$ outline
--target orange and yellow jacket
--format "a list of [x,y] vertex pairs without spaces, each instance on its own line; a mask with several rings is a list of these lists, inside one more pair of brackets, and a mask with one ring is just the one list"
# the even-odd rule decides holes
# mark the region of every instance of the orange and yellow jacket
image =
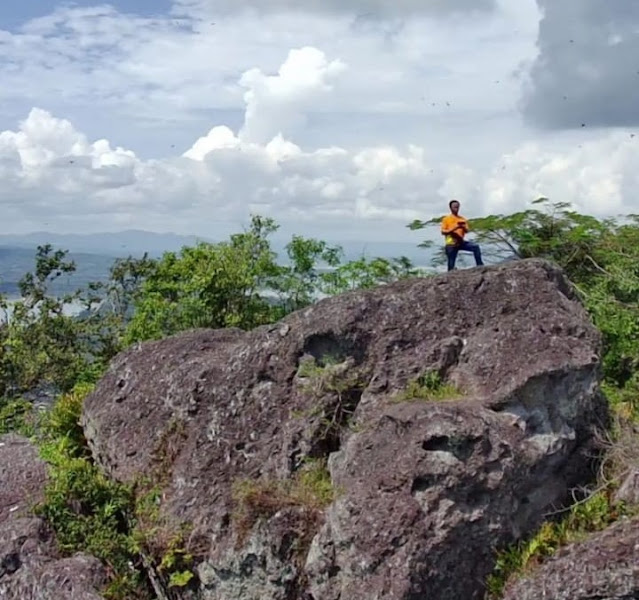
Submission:
[[446,245],[456,245],[462,241],[468,229],[468,224],[466,219],[459,215],[455,215],[451,213],[443,218],[441,224],[441,233],[446,236],[445,241]]

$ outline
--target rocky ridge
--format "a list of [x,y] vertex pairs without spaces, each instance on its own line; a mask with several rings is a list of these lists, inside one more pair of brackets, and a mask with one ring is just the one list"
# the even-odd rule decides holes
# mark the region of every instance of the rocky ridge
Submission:
[[[187,587],[165,588],[157,596],[163,600],[438,600],[483,599],[486,576],[493,570],[496,551],[529,534],[552,512],[569,500],[571,488],[589,483],[594,478],[598,433],[608,426],[607,406],[599,390],[600,337],[560,270],[543,261],[531,260],[412,280],[326,299],[273,325],[246,332],[238,330],[198,330],[132,348],[118,356],[85,404],[82,424],[96,462],[115,480],[138,483],[139,494],[153,493],[161,503],[148,526],[158,549],[180,532],[184,547],[195,555],[194,579]],[[61,557],[51,530],[30,510],[41,498],[48,473],[35,448],[24,437],[0,436],[0,600],[61,598],[99,600],[107,574],[98,560],[85,554]],[[639,597],[637,519],[626,519],[571,546],[507,586],[504,600],[628,600]],[[632,470],[617,496],[630,502],[636,495],[636,470]],[[164,581],[154,573],[156,587]]]
[[[176,528],[188,525],[188,544],[198,555],[196,597],[205,600],[382,599],[389,600],[482,598],[484,580],[493,567],[495,551],[534,530],[548,512],[566,500],[570,489],[593,478],[594,430],[606,426],[606,405],[598,389],[600,337],[558,269],[536,260],[407,281],[327,299],[276,324],[252,330],[195,331],[133,348],[118,357],[85,405],[83,424],[96,461],[112,476],[127,483],[149,475],[162,490],[161,520]],[[326,465],[335,497],[325,506],[279,493],[310,466]],[[252,519],[237,519],[248,510]]]

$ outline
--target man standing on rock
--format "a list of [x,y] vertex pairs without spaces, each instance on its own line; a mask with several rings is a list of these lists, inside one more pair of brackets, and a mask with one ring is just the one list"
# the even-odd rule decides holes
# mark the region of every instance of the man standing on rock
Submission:
[[459,211],[460,205],[459,201],[452,199],[449,204],[451,213],[443,218],[441,225],[441,232],[445,237],[445,248],[449,271],[454,270],[458,252],[461,251],[472,252],[477,266],[483,265],[480,246],[476,243],[464,240],[465,234],[469,231],[467,220],[459,215]]

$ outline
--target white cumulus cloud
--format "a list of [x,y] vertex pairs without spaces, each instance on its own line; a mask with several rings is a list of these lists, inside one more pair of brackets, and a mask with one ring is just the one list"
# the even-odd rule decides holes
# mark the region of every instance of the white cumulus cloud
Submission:
[[505,155],[484,182],[485,211],[506,213],[522,206],[524,202],[541,196],[548,197],[555,201],[570,202],[576,210],[602,216],[633,212],[639,208],[634,191],[639,183],[639,138],[622,131],[612,131],[564,148],[551,147],[537,141],[522,144],[511,153]]
[[258,67],[243,73],[239,84],[247,89],[244,95],[246,106],[244,125],[240,133],[241,140],[265,143],[277,134],[292,135],[304,124],[306,114],[311,107],[316,107],[333,88],[332,81],[346,70],[346,65],[339,60],[328,61],[324,53],[313,47],[290,50],[288,57],[279,69],[277,75],[265,75]]
[[95,231],[131,227],[208,235],[221,223],[244,224],[251,212],[271,216],[296,228],[312,227],[321,234],[348,230],[353,239],[409,240],[405,225],[414,218],[428,218],[445,210],[450,197],[459,197],[468,216],[521,209],[539,195],[573,203],[578,209],[600,215],[637,210],[635,191],[639,183],[639,139],[621,131],[581,132],[578,145],[571,136],[555,137],[551,146],[535,140],[514,144],[509,152],[496,154],[484,169],[462,160],[443,159],[437,144],[376,144],[347,147],[335,144],[313,147],[302,144],[299,124],[315,105],[340,93],[340,81],[352,67],[314,47],[300,47],[283,56],[283,63],[271,72],[253,67],[237,75],[245,90],[244,118],[234,127],[220,123],[192,142],[182,155],[148,160],[103,138],[92,141],[70,121],[35,107],[16,129],[0,132],[0,173],[3,179],[0,198],[5,213],[4,231],[46,228],[62,231]]

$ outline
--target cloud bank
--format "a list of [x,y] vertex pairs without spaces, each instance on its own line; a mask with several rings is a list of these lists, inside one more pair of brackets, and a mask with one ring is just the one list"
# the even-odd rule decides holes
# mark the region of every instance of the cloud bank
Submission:
[[395,0],[391,2],[387,0],[352,0],[348,2],[341,0],[247,0],[241,3],[230,0],[175,0],[173,13],[198,14],[202,15],[223,14],[234,12],[252,10],[264,13],[285,12],[343,13],[358,16],[380,16],[439,15],[459,12],[471,12],[491,10],[495,7],[495,0]]
[[539,53],[531,68],[529,85],[523,101],[524,114],[532,124],[545,128],[556,129],[589,127],[634,126],[639,125],[639,13],[639,3],[630,1],[574,0],[537,0],[544,15],[540,24],[538,40]]
[[5,210],[5,230],[33,229],[34,222],[64,231],[93,231],[132,227],[206,235],[215,222],[246,222],[250,212],[273,216],[282,223],[325,225],[327,231],[336,223],[346,223],[354,238],[375,239],[389,232],[371,229],[370,223],[385,222],[390,230],[400,231],[410,220],[442,213],[450,197],[459,197],[470,216],[490,212],[507,212],[521,208],[540,195],[574,203],[578,209],[601,215],[637,209],[635,192],[639,185],[639,139],[618,131],[576,144],[571,140],[546,147],[542,142],[523,143],[497,159],[489,170],[478,170],[469,165],[440,160],[437,149],[416,145],[377,145],[351,149],[337,146],[303,149],[294,139],[296,124],[303,120],[310,101],[327,96],[349,72],[349,66],[313,47],[293,49],[273,75],[252,68],[239,77],[245,92],[244,123],[235,131],[227,125],[217,125],[196,140],[183,155],[145,161],[130,150],[115,146],[105,139],[91,141],[70,122],[35,107],[17,129],[0,132],[0,200]]

